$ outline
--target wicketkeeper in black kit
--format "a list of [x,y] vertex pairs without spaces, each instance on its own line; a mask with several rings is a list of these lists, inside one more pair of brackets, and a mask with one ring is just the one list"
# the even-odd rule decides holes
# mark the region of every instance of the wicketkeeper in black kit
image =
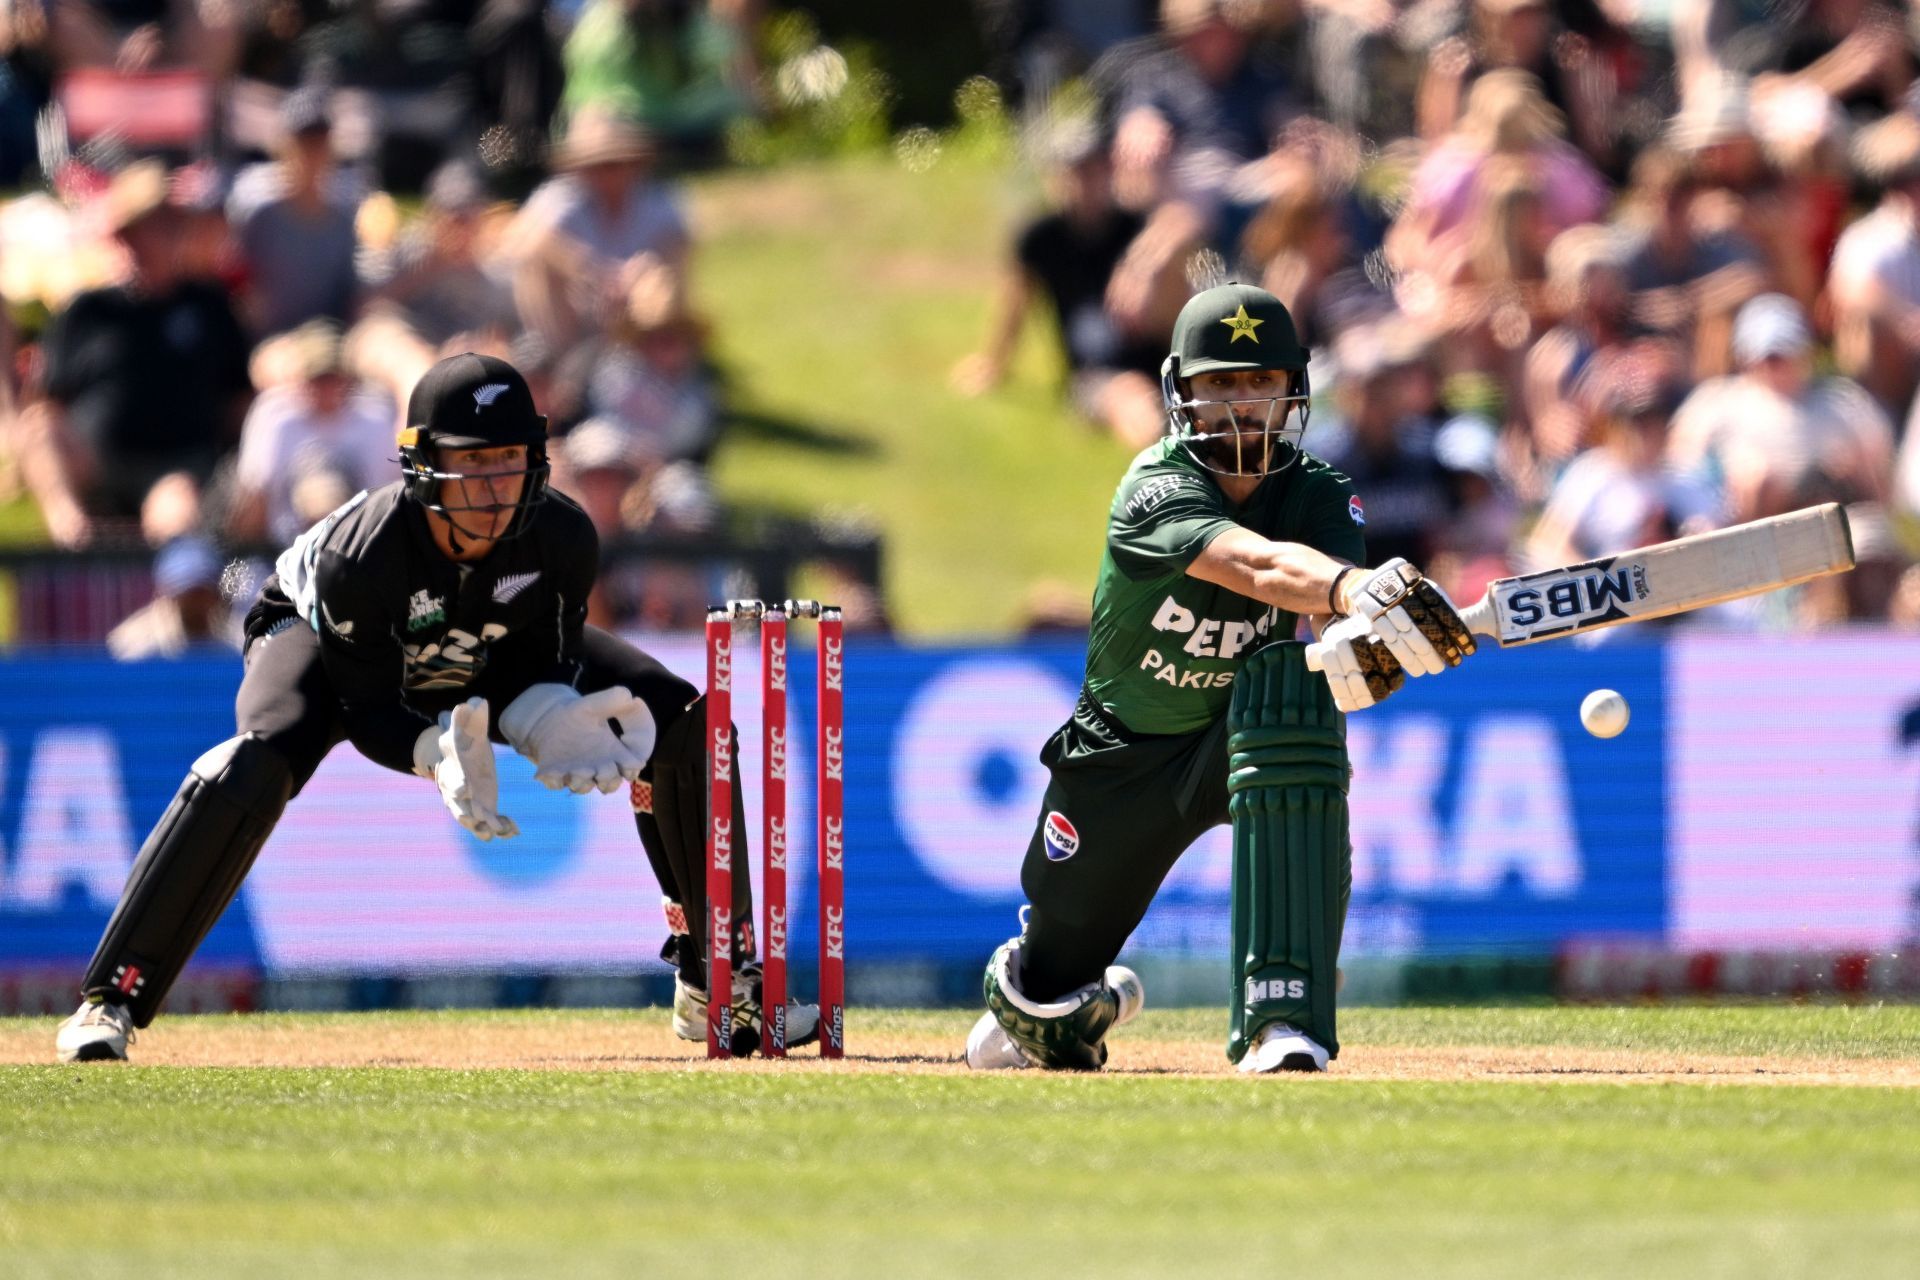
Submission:
[[[57,1032],[62,1061],[124,1060],[135,1029],[148,1026],[183,967],[233,898],[285,807],[342,739],[379,764],[433,781],[452,816],[481,841],[518,834],[514,820],[498,811],[493,743],[502,742],[535,763],[540,782],[582,794],[630,787],[638,834],[663,889],[672,934],[663,957],[678,962],[674,1029],[685,1040],[705,1039],[705,767],[704,702],[696,688],[635,647],[583,622],[599,559],[598,537],[582,509],[547,486],[546,425],[521,374],[505,361],[468,353],[438,362],[415,387],[399,439],[401,480],[348,501],[284,551],[249,615],[235,736],[201,755],[143,846],[83,981],[84,1004]],[[735,937],[735,1052],[758,1045],[759,971],[749,925]],[[817,1008],[795,1004],[787,1011],[790,1045],[817,1038]],[[735,877],[734,919],[752,920],[747,877]],[[735,783],[735,831],[745,830]]]

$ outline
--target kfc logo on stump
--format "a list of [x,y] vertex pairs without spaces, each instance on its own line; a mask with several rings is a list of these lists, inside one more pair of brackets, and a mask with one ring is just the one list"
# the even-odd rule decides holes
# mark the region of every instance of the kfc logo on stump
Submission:
[[768,959],[784,961],[787,957],[787,915],[786,908],[777,903],[770,906],[769,911]]
[[1043,828],[1043,842],[1047,858],[1051,861],[1063,861],[1073,856],[1079,848],[1080,840],[1076,827],[1059,811],[1050,811],[1046,817]]
[[838,691],[843,690],[843,641],[837,638],[829,638],[823,642],[826,689]]
[[844,959],[844,932],[843,925],[844,913],[841,908],[829,906],[825,914],[825,927],[826,955],[828,959]]
[[839,727],[829,726],[824,733],[826,764],[826,775],[829,780],[842,781],[844,770],[844,733]]

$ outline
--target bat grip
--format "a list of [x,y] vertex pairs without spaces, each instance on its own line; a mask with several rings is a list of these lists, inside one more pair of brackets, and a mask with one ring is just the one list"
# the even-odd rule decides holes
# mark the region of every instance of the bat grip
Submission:
[[1490,592],[1482,595],[1476,602],[1459,610],[1459,615],[1464,625],[1473,633],[1490,636],[1496,635],[1496,620],[1494,603]]

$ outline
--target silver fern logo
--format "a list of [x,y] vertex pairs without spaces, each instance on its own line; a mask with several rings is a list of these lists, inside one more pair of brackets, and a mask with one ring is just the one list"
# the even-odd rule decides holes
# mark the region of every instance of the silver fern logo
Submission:
[[482,408],[490,406],[503,394],[509,390],[509,385],[502,383],[490,383],[477,388],[473,393],[476,404],[476,413]]
[[492,593],[492,600],[497,603],[506,603],[511,601],[537,580],[541,575],[540,571],[534,571],[529,573],[508,575],[497,580]]

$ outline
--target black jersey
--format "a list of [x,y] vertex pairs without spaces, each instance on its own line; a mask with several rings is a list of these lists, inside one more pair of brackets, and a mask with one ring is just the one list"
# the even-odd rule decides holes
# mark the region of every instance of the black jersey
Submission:
[[302,622],[318,634],[325,671],[339,700],[350,740],[369,759],[400,771],[412,770],[414,742],[439,711],[477,691],[492,699],[494,716],[532,683],[574,684],[580,672],[584,621],[599,558],[598,536],[583,510],[556,492],[529,514],[533,524],[519,537],[499,542],[483,560],[465,564],[452,561],[435,545],[424,509],[397,482],[356,496],[304,534],[278,558],[275,575],[264,585],[250,633]]

